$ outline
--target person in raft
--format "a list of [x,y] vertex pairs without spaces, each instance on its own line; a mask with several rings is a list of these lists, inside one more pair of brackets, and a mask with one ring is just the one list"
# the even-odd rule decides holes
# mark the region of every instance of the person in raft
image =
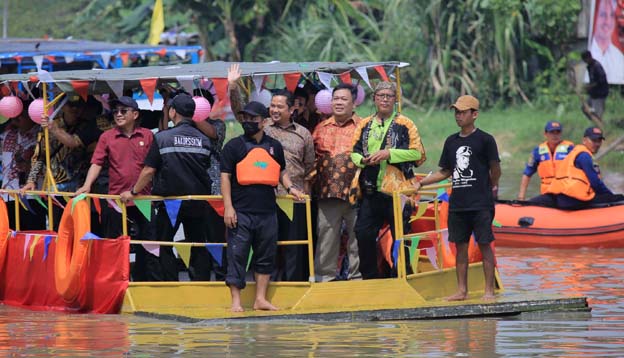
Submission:
[[303,198],[303,193],[293,185],[285,170],[286,166],[283,147],[278,141],[264,133],[265,120],[268,116],[267,108],[261,103],[251,101],[238,113],[242,115],[242,125],[244,134],[230,140],[224,147],[221,153],[221,188],[224,204],[224,221],[227,228],[227,266],[226,283],[230,289],[232,300],[231,311],[242,312],[241,291],[246,286],[245,277],[249,252],[252,247],[254,255],[253,268],[256,284],[256,293],[253,308],[257,310],[278,310],[265,298],[271,274],[274,269],[278,232],[275,189],[279,182],[286,188],[288,193],[299,200]]
[[440,170],[415,183],[415,187],[418,191],[422,186],[438,182],[452,176],[452,192],[449,199],[449,212],[448,221],[449,241],[454,242],[456,246],[456,266],[458,290],[455,294],[446,298],[450,301],[458,301],[466,299],[468,290],[467,285],[468,251],[470,237],[473,232],[483,257],[483,264],[485,279],[485,294],[482,299],[490,300],[495,298],[494,286],[495,258],[490,244],[494,239],[492,224],[494,217],[494,207],[501,170],[497,146],[494,137],[474,126],[479,112],[479,101],[473,96],[466,95],[460,97],[451,106],[455,111],[455,119],[461,130],[446,139],[439,163]]

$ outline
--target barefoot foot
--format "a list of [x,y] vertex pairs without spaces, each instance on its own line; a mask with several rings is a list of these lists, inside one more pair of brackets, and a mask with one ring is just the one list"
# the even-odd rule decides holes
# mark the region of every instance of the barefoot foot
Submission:
[[261,310],[276,311],[279,309],[273,305],[268,301],[266,300],[256,299],[256,300],[253,306],[254,310]]
[[493,293],[486,293],[482,296],[482,300],[489,301],[495,300],[496,298],[495,294]]
[[244,312],[244,308],[240,305],[232,305],[231,308],[231,312],[237,313],[240,312]]
[[461,301],[465,300],[467,295],[466,293],[458,292],[453,295],[449,296],[444,299],[447,301]]

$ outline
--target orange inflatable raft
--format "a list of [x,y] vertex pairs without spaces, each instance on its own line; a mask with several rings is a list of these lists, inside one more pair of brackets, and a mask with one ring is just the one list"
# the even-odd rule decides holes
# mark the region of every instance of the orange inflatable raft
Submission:
[[496,206],[495,220],[500,223],[500,227],[494,227],[497,246],[517,247],[521,248],[542,247],[566,249],[572,249],[584,247],[591,248],[624,248],[624,202],[580,210],[561,210],[553,208],[529,205],[525,203],[505,202],[500,201]]

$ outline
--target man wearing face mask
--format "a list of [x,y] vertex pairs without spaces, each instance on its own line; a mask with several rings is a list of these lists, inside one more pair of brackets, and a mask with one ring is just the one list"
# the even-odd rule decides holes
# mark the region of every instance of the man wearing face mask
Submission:
[[226,283],[230,288],[232,299],[231,311],[236,312],[243,312],[240,294],[245,285],[245,277],[249,252],[252,247],[254,254],[253,269],[257,286],[253,310],[277,310],[265,297],[271,273],[274,267],[277,244],[277,207],[275,193],[275,188],[280,182],[291,195],[301,199],[303,193],[294,187],[287,173],[283,147],[279,142],[264,133],[264,120],[268,115],[266,107],[258,102],[250,102],[238,113],[244,134],[229,141],[224,147],[221,154],[221,189],[225,208],[224,221],[227,228],[227,267]]

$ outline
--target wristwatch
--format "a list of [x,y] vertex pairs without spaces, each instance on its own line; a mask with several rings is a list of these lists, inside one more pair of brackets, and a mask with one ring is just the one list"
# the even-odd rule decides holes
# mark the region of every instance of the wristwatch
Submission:
[[139,194],[138,193],[134,191],[134,187],[132,187],[130,191],[131,195],[135,196]]
[[286,188],[287,193],[290,194],[291,190],[293,186],[290,186]]

